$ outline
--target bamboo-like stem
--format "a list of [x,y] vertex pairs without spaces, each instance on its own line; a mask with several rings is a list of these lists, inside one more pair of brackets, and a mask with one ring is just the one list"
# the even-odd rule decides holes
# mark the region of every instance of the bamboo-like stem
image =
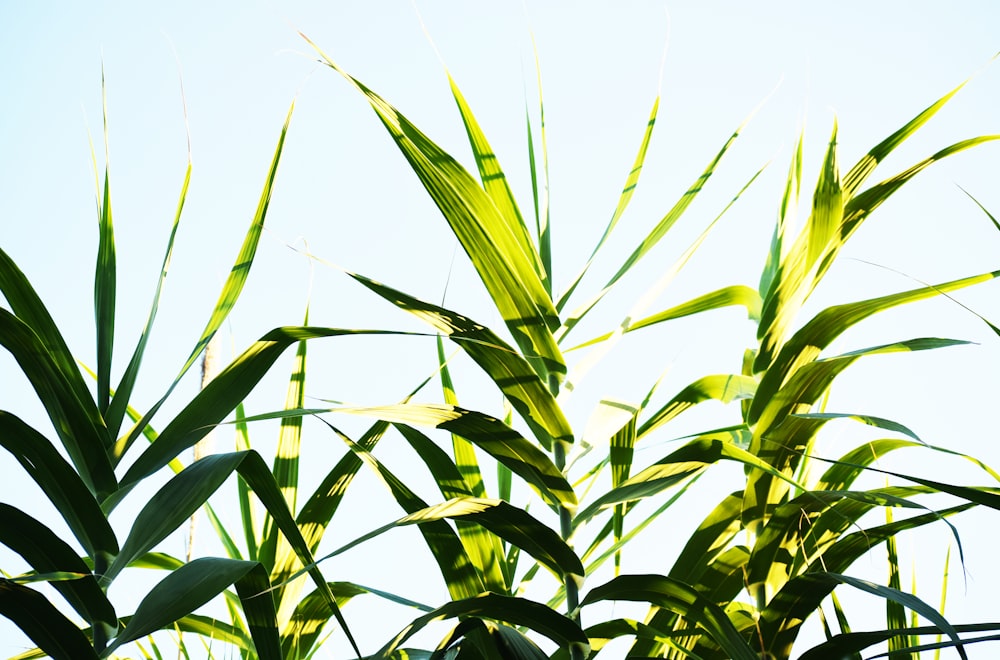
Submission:
[[[206,346],[202,359],[201,372],[201,389],[204,390],[207,385],[219,372],[219,359],[218,334],[215,334]],[[193,446],[193,458],[195,462],[204,456],[211,453],[214,439],[214,431],[211,431]],[[197,510],[190,516],[187,535],[186,561],[191,562],[194,555],[194,546],[198,512]],[[181,636],[178,640],[178,660],[184,657],[184,647]]]
[[[219,357],[218,336],[216,333],[207,345],[202,359],[201,378],[201,389],[203,390],[219,371]],[[214,431],[210,431],[193,447],[194,462],[211,453],[214,437]],[[192,561],[197,521],[197,510],[190,518],[188,527],[186,557],[187,562]]]
[[[567,577],[564,583],[566,594],[567,613],[578,625],[582,625],[578,609],[579,603],[579,588],[575,580],[571,577]],[[560,526],[560,535],[568,544],[572,533],[572,513],[566,506],[560,506],[559,510]],[[566,467],[566,454],[563,442],[555,440],[553,448],[553,457],[556,468],[565,474]],[[582,649],[572,645],[569,649],[571,660],[584,660]],[[549,374],[549,388],[554,397],[558,395],[559,384],[553,374]]]

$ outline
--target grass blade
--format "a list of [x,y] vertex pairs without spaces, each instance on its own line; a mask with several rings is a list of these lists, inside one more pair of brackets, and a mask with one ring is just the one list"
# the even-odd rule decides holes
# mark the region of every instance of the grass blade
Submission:
[[529,628],[549,638],[561,647],[573,646],[582,650],[584,658],[589,652],[589,644],[586,636],[575,622],[540,603],[520,598],[490,594],[484,594],[474,598],[451,602],[413,621],[379,651],[378,657],[388,657],[404,642],[431,622],[447,618],[481,616]]
[[[229,586],[235,583],[248,615],[251,633],[260,659],[281,660],[277,631],[273,624],[274,608],[269,597],[253,597],[267,590],[266,574],[259,563],[217,558],[201,558],[193,561],[171,572],[151,590],[141,602],[125,629],[108,648],[108,654],[127,643],[169,626],[221,593]],[[270,626],[267,621],[269,608]]]
[[10,352],[31,384],[48,415],[67,453],[86,485],[99,499],[116,489],[116,481],[106,450],[107,431],[92,400],[83,400],[77,397],[75,388],[36,333],[20,319],[5,309],[0,308],[0,344]]

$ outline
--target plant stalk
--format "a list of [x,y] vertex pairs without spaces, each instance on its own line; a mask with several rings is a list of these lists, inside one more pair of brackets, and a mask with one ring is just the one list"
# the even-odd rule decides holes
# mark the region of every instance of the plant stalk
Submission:
[[[567,578],[564,583],[566,593],[567,615],[579,625],[582,625],[580,614],[577,609],[579,605],[579,587],[572,578]],[[568,544],[572,531],[572,513],[566,506],[560,506],[559,510],[560,526],[560,535]],[[555,441],[553,448],[553,456],[555,465],[559,471],[565,474],[566,462],[565,446],[561,441]],[[549,388],[554,397],[558,395],[559,382],[550,372],[548,380]],[[572,645],[569,650],[571,660],[584,660],[583,650]]]

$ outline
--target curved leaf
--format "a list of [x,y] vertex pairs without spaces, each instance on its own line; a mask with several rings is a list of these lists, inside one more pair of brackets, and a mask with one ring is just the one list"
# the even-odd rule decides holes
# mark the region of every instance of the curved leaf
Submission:
[[266,573],[260,563],[218,558],[202,558],[193,561],[173,571],[150,590],[140,603],[124,630],[110,645],[104,655],[108,655],[122,645],[169,626],[221,593],[230,585],[235,584],[246,614],[251,634],[258,656],[262,659],[282,660],[275,621],[274,605],[269,593]]
[[539,603],[526,599],[487,593],[473,598],[451,602],[413,621],[378,651],[380,657],[389,656],[404,642],[431,622],[447,618],[464,617],[484,617],[531,629],[549,638],[561,647],[573,646],[583,651],[584,657],[589,651],[589,643],[585,634],[574,621]]
[[297,341],[315,338],[364,334],[400,334],[389,331],[307,327],[283,327],[272,330],[252,345],[222,371],[183,408],[160,433],[156,441],[143,452],[122,478],[119,490],[104,503],[105,508],[113,508],[135,484],[163,467],[183,451],[191,447],[236,408],[267,372],[284,350]]
[[188,518],[234,471],[238,472],[268,511],[303,565],[310,566],[308,571],[318,589],[327,596],[327,602],[351,643],[357,647],[321,572],[313,562],[311,550],[303,538],[271,473],[261,457],[254,451],[207,455],[184,470],[173,478],[151,498],[139,513],[119,555],[103,578],[104,584],[108,583],[134,559],[146,552]]
[[846,584],[881,598],[898,603],[928,619],[956,642],[956,649],[962,658],[968,658],[956,630],[941,614],[914,595],[841,574],[828,572],[811,572],[790,580],[761,613],[759,623],[759,639],[765,642],[763,650],[777,657],[788,657],[793,643],[804,620],[838,584]]
[[751,648],[720,607],[703,596],[694,588],[678,580],[659,575],[626,575],[615,578],[607,583],[591,590],[581,603],[581,607],[605,600],[621,600],[645,602],[679,614],[709,634],[713,641],[721,647],[728,657],[737,660],[757,660],[758,656]]
[[32,589],[19,585],[9,580],[0,578],[0,615],[9,619],[43,651],[56,660],[97,660],[98,657],[84,633],[65,617],[40,594]]
[[751,406],[748,420],[756,422],[763,408],[774,394],[800,366],[814,360],[836,338],[852,326],[874,314],[899,305],[928,298],[994,279],[1000,275],[1000,270],[968,277],[888,295],[845,304],[828,307],[814,316],[783,345],[779,353],[762,377],[758,389],[758,395]]
[[17,553],[38,573],[66,572],[82,576],[76,579],[52,581],[51,585],[61,594],[80,616],[93,625],[103,624],[106,634],[113,634],[117,628],[117,618],[113,607],[88,567],[73,549],[42,523],[25,513],[6,504],[0,503],[0,542]]
[[46,438],[11,413],[0,411],[0,444],[11,453],[46,495],[89,556],[107,561],[118,552],[118,542],[112,529],[93,494],[78,475]]
[[488,328],[464,316],[418,299],[357,274],[348,273],[356,280],[395,305],[425,321],[455,342],[487,373],[511,404],[528,424],[542,445],[550,450],[552,441],[573,443],[573,431],[550,391],[525,359]]
[[69,457],[79,471],[80,476],[99,499],[116,489],[116,481],[107,452],[107,431],[91,398],[80,399],[73,383],[76,379],[68,378],[47,347],[31,327],[5,309],[0,308],[0,344],[10,352],[31,384],[48,415]]
[[587,261],[558,300],[557,309],[562,310],[589,269],[600,250],[614,229],[631,200],[638,182],[656,121],[660,99],[659,94],[653,104],[640,147],[631,170],[628,175],[617,205],[607,226]]
[[575,493],[560,471],[546,455],[516,431],[494,417],[455,406],[439,404],[399,404],[389,406],[330,409],[334,412],[375,417],[388,422],[438,428],[460,435],[478,446],[521,477],[549,504],[574,508],[577,504]]

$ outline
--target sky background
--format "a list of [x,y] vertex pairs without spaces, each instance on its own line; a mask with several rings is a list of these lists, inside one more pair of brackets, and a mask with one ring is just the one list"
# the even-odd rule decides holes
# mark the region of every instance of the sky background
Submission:
[[[145,320],[188,157],[182,79],[195,170],[158,319],[135,401],[143,408],[160,397],[200,334],[249,224],[288,106],[297,102],[258,257],[242,300],[223,331],[236,352],[274,326],[300,324],[308,300],[312,325],[424,329],[327,265],[310,263],[301,250],[429,300],[440,300],[450,276],[448,306],[498,329],[502,325],[438,213],[364,99],[333,72],[317,64],[299,30],[471,169],[474,163],[440,62],[409,2],[32,3],[0,0],[0,155],[0,244],[28,275],[80,360],[93,364],[92,276],[97,237],[88,130],[101,153],[101,65],[107,82],[112,193],[118,251],[118,350],[127,357]],[[794,140],[806,129],[805,192],[811,190],[834,119],[838,120],[841,168],[846,171],[868,149],[967,77],[977,76],[940,114],[878,169],[879,181],[960,138],[999,132],[1000,73],[990,59],[1000,48],[1000,7],[983,2],[640,2],[416,3],[428,31],[494,147],[525,213],[530,199],[524,114],[537,108],[531,33],[541,62],[549,147],[556,289],[565,285],[587,257],[613,211],[658,89],[663,96],[653,141],[633,204],[585,289],[597,288],[696,177],[736,127],[766,100],[684,221],[577,336],[580,341],[616,325],[635,300],[765,162],[770,166],[725,218],[697,258],[655,306],[661,309],[726,284],[758,282]],[[979,341],[979,346],[873,359],[852,368],[833,391],[831,410],[882,415],[905,423],[925,440],[999,464],[995,378],[1000,340],[958,305],[941,299],[891,311],[842,336],[831,353],[918,336],[947,336]],[[936,165],[881,208],[851,242],[806,310],[1000,268],[1000,234],[955,184],[1000,213],[1000,146],[989,144]],[[594,402],[607,395],[637,401],[668,366],[664,398],[703,374],[736,371],[753,329],[736,310],[623,343],[572,401],[571,423],[582,429]],[[367,404],[396,402],[435,367],[432,341],[350,338],[312,342],[307,392],[311,397]],[[414,580],[425,565],[418,536],[401,532],[323,568],[330,579],[349,579],[437,604],[444,588]],[[995,557],[996,511],[958,517],[969,572],[964,583],[955,564],[947,613],[954,622],[1000,620],[994,592],[1000,573]],[[638,572],[667,572],[676,547],[723,491],[706,489],[654,530],[629,567]],[[365,474],[336,531],[338,544],[399,515],[388,495]],[[901,551],[924,566],[917,583],[935,605],[948,531],[942,525],[901,539]],[[345,611],[366,652],[372,652],[410,618],[361,599]],[[8,355],[0,355],[0,406],[44,427],[40,409]],[[0,457],[0,499],[52,521],[44,503],[8,457]],[[986,476],[930,453],[915,454],[890,467],[985,484]],[[344,452],[337,440],[311,424],[307,429],[307,485]],[[281,407],[291,352],[247,404],[251,414]],[[469,369],[458,384],[462,405],[497,412],[497,400]],[[985,285],[954,297],[1000,324],[996,285]],[[398,442],[378,456],[419,484],[422,478]],[[158,417],[161,423],[193,396],[198,384],[192,373]],[[859,443],[856,428],[838,425],[830,434],[831,452]],[[277,430],[261,423],[250,432],[265,458],[272,454]],[[0,620],[0,655],[11,656],[27,644]],[[883,580],[882,554],[860,561],[856,573]],[[707,427],[720,409],[710,408],[670,436]],[[234,488],[228,487],[218,501],[235,517]],[[342,657],[340,633],[320,657]],[[0,568],[15,574],[22,568],[0,551]],[[358,434],[364,424],[345,419],[342,428]],[[232,443],[225,429],[215,441],[223,449]],[[648,449],[650,462],[667,452],[661,446]],[[740,473],[720,471],[723,486]],[[125,506],[116,528],[129,527]]]

